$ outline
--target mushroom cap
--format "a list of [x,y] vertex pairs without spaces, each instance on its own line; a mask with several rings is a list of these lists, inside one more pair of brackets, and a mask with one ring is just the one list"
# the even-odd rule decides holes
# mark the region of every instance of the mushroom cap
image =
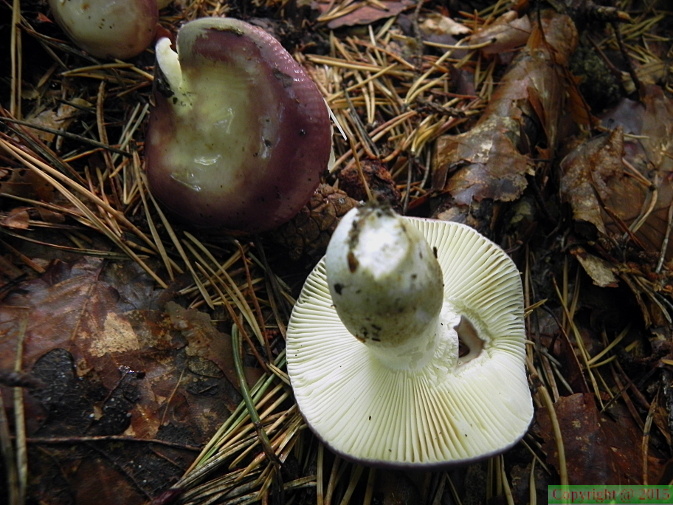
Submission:
[[100,58],[123,59],[134,57],[146,49],[154,39],[159,19],[159,14],[156,0],[107,0],[103,1],[75,0],[48,0],[57,23],[78,46],[92,55]]
[[[525,371],[525,334],[523,294],[519,272],[513,262],[502,249],[468,226],[456,223],[417,218],[403,217],[420,230],[437,255],[443,273],[444,295],[443,324],[450,325],[452,337],[440,344],[429,363],[418,370],[392,369],[386,366],[344,327],[334,307],[327,281],[324,257],[309,275],[292,313],[287,332],[287,368],[299,409],[316,435],[335,452],[349,459],[375,466],[430,468],[470,462],[503,452],[519,441],[528,429],[533,415],[533,405]],[[458,357],[458,335],[464,318],[468,320],[484,346],[467,361]]]
[[251,233],[265,231],[279,226],[294,217],[310,199],[319,184],[322,173],[327,170],[332,150],[332,133],[328,109],[320,90],[303,68],[283,47],[280,42],[260,28],[234,18],[201,18],[184,24],[177,35],[177,55],[171,51],[169,41],[164,39],[157,44],[157,56],[164,79],[158,79],[154,94],[155,106],[150,113],[145,145],[148,186],[153,195],[170,213],[193,226]]

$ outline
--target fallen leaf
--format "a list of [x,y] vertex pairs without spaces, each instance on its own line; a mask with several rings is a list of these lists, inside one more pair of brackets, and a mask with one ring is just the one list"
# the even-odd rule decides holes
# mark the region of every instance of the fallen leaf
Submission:
[[[196,455],[195,447],[204,444],[241,401],[232,361],[230,337],[215,328],[207,315],[171,304],[168,313],[152,308],[161,293],[154,290],[151,279],[135,264],[109,264],[102,259],[86,257],[72,264],[55,261],[42,277],[18,284],[0,305],[0,370],[13,370],[18,348],[22,349],[22,370],[40,384],[27,390],[23,398],[28,419],[27,434],[32,456],[30,467],[44,470],[32,475],[47,482],[64,479],[69,493],[78,488],[83,468],[98,472],[97,477],[110,492],[119,478],[129,478],[134,494],[119,499],[126,504],[136,503],[158,493],[172,478],[177,478]],[[88,437],[125,437],[136,440],[135,444],[102,440],[96,451],[88,451]],[[146,470],[152,457],[158,474],[151,478],[138,479]],[[49,444],[54,437],[64,440],[59,447],[41,451],[33,449]],[[69,464],[75,455],[80,462],[76,465]],[[122,490],[127,483],[117,482]],[[170,444],[166,447],[161,446],[161,440]],[[4,405],[12,405],[7,396]]]
[[471,29],[465,25],[449,17],[436,12],[432,12],[427,14],[420,24],[420,28],[425,38],[432,36],[437,37],[441,37],[446,35],[455,36],[465,35],[471,33]]
[[365,1],[353,2],[345,9],[333,11],[334,3],[328,0],[323,0],[318,3],[318,8],[321,13],[320,21],[327,21],[328,28],[335,29],[346,26],[365,25],[381,20],[396,16],[405,10],[413,6],[415,2],[411,0],[381,0],[374,3]]
[[525,49],[518,55],[495,92],[477,124],[467,132],[459,135],[446,135],[438,139],[432,189],[449,195],[457,205],[466,206],[487,199],[505,202],[513,201],[520,197],[527,185],[526,177],[534,173],[534,158],[542,156],[547,158],[556,146],[558,123],[562,115],[565,92],[564,69],[568,59],[577,43],[577,33],[573,23],[567,16],[544,12],[542,26],[536,25]]
[[[574,485],[609,484],[641,484],[643,468],[642,440],[640,431],[628,414],[612,409],[613,418],[599,412],[594,395],[590,393],[579,393],[559,398],[554,407],[562,435],[569,483]],[[559,455],[551,424],[549,413],[546,409],[540,409],[537,414],[540,431],[544,439],[543,448],[548,456],[547,461],[559,470]],[[651,458],[648,465],[651,482],[656,482],[662,462],[655,458]]]
[[532,30],[530,19],[527,15],[519,17],[518,13],[514,11],[508,11],[501,15],[492,23],[484,26],[477,30],[465,40],[466,45],[477,46],[484,46],[479,50],[485,55],[492,55],[501,53],[514,51],[524,45],[528,40]]
[[[560,163],[562,171],[561,194],[571,205],[574,219],[592,224],[600,234],[609,236],[621,244],[626,236],[639,249],[655,257],[661,254],[672,225],[673,182],[673,102],[658,86],[648,86],[642,104],[626,99],[603,117],[603,122],[611,131],[580,143],[569,152]],[[665,254],[669,259],[673,254],[673,239],[668,243]]]
[[27,207],[15,207],[6,214],[0,217],[0,226],[4,226],[11,229],[16,229],[25,230],[29,228],[29,222],[30,218]]
[[590,277],[595,285],[602,287],[616,287],[618,283],[618,279],[613,270],[613,266],[607,261],[595,255],[589,253],[582,247],[577,246],[571,249],[571,254],[577,258],[581,266]]
[[619,181],[614,180],[623,170],[621,159],[623,148],[623,133],[621,128],[617,128],[608,135],[601,135],[581,144],[564,157],[560,164],[562,174],[560,187],[562,197],[571,205],[574,220],[590,223],[602,233],[606,233],[602,203],[607,199],[612,187]]
[[16,167],[14,168],[4,168],[0,176],[0,194],[4,196],[16,196],[24,198],[35,198],[50,203],[58,199],[58,192],[41,178],[33,170],[28,170],[22,167]]
[[78,115],[82,115],[82,109],[88,109],[92,107],[90,103],[80,98],[73,98],[71,103],[62,103],[52,108],[48,108],[28,116],[26,120],[37,127],[34,131],[37,137],[47,143],[51,142],[56,138],[56,134],[45,130],[67,131],[69,127]]
[[[670,210],[673,202],[673,110],[673,101],[657,86],[647,86],[641,104],[625,100],[602,118],[605,124],[615,128],[622,125],[624,133],[624,161],[622,170],[610,184],[608,196],[603,203],[608,215],[605,220],[608,231],[617,234],[624,233],[619,221],[627,224],[646,252],[659,255],[670,232],[671,222]],[[665,251],[666,257],[671,258],[673,254],[673,239]]]

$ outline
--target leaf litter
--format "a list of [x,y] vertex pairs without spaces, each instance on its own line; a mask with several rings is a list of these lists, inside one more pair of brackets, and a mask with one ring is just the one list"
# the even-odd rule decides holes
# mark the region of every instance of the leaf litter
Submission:
[[[13,505],[36,499],[53,503],[154,503],[370,503],[507,502],[545,502],[547,483],[668,483],[672,426],[671,288],[670,101],[670,12],[624,0],[610,7],[554,0],[556,12],[523,2],[479,2],[451,8],[435,2],[293,2],[262,0],[249,4],[194,0],[177,2],[162,12],[162,28],[172,33],[183,21],[206,15],[254,16],[277,34],[318,82],[337,123],[335,164],[309,206],[280,231],[259,237],[224,237],[170,223],[145,189],[142,142],[154,67],[150,50],[130,62],[100,62],[81,53],[62,37],[40,4],[24,3],[4,46],[10,78],[0,134],[0,279],[1,439],[7,479],[0,492]],[[294,403],[284,367],[284,332],[293,302],[310,267],[319,258],[339,217],[360,199],[385,201],[406,213],[467,222],[500,243],[521,267],[527,303],[527,364],[538,416],[523,442],[504,454],[464,468],[416,473],[364,468],[334,456],[309,433]],[[611,95],[599,101],[591,82],[610,83]]]

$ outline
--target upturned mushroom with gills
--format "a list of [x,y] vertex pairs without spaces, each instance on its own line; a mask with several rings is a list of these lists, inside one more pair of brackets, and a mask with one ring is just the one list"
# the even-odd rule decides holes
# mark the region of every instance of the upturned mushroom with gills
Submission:
[[386,207],[368,205],[349,211],[338,226],[323,258],[308,277],[292,313],[287,332],[287,367],[296,401],[308,425],[325,444],[343,457],[369,465],[427,469],[465,463],[499,454],[515,445],[525,434],[533,417],[533,405],[525,369],[525,336],[523,291],[517,266],[501,248],[470,227],[456,223],[400,216]]
[[276,227],[292,218],[308,201],[320,182],[321,174],[327,170],[332,150],[332,132],[328,109],[321,92],[302,67],[275,38],[256,26],[232,18],[203,18],[185,24],[178,33],[175,52],[168,38],[161,39],[155,46],[159,75],[155,85],[155,107],[151,110],[146,139],[146,167],[150,191],[169,212],[194,227],[217,228],[246,233],[265,231]]

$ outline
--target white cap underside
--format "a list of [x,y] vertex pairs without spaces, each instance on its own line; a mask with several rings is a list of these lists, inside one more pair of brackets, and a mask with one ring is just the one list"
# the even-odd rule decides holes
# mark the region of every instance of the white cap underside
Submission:
[[519,275],[513,263],[502,250],[468,227],[454,223],[406,218],[420,229],[431,246],[436,247],[444,275],[445,301],[459,314],[468,318],[485,341],[483,352],[475,359],[441,374],[437,371],[448,367],[446,362],[435,360],[419,372],[387,369],[345,329],[334,309],[325,276],[324,261],[309,276],[293,312],[288,329],[287,348],[288,369],[298,406],[315,433],[335,451],[351,458],[371,463],[414,466],[437,465],[466,461],[496,453],[508,448],[522,437],[531,421],[533,410],[524,367],[524,342],[523,301]]

